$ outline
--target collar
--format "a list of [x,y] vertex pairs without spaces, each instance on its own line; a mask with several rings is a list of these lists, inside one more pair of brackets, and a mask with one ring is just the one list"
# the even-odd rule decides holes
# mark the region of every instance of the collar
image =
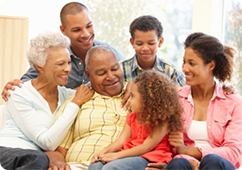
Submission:
[[[133,72],[137,69],[141,71],[145,70],[141,68],[138,63],[137,58],[138,56],[135,54],[132,59],[131,62],[132,60],[131,65],[131,71]],[[163,70],[159,64],[158,65],[157,59],[157,55],[156,57],[155,55],[156,59],[155,63],[152,69],[154,68],[158,68],[156,69],[163,71],[164,69]]]
[[74,58],[78,58],[73,52],[71,49],[70,45],[67,49],[68,49],[70,54],[71,58],[74,57]]

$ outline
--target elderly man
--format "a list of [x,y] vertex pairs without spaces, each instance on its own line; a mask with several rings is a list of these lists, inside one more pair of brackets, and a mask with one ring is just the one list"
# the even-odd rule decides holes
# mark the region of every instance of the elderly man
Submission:
[[[67,82],[66,87],[74,89],[78,87],[82,84],[88,83],[88,79],[84,72],[85,64],[85,57],[87,52],[91,47],[99,45],[105,45],[110,47],[115,53],[118,61],[125,59],[125,58],[118,50],[111,46],[105,43],[98,40],[94,39],[95,34],[94,25],[90,14],[86,6],[78,2],[70,2],[63,7],[60,13],[60,17],[62,25],[60,27],[61,32],[69,38],[71,42],[69,49],[71,60],[72,69],[68,77],[68,81]],[[21,87],[21,81],[16,79],[8,82],[5,86],[3,90],[2,97],[7,102],[7,97],[5,96],[10,96],[10,94],[7,90],[9,89],[14,90],[14,85]],[[21,77],[21,80],[25,82],[31,79],[35,79],[38,74],[35,69],[31,68]]]
[[[121,108],[119,106],[122,99],[124,90],[123,81],[123,74],[114,52],[109,47],[101,46],[96,46],[89,50],[86,57],[86,68],[85,72],[91,83],[92,87],[95,92],[94,96],[80,108],[80,110],[72,127],[64,140],[60,145],[55,152],[46,152],[50,159],[50,169],[53,169],[57,167],[60,169],[64,167],[69,170],[69,164],[72,169],[86,169],[95,153],[99,152],[113,142],[120,134],[125,122],[127,113]],[[73,96],[71,96],[64,104],[57,115],[57,117],[61,115],[67,104],[71,102]],[[64,161],[64,156],[67,163],[67,165]]]

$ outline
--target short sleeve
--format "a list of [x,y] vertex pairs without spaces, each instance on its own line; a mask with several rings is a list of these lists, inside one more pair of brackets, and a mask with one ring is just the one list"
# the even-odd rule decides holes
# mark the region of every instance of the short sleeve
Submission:
[[133,113],[131,113],[126,116],[126,121],[129,126],[131,126],[131,124],[133,121],[134,118],[135,120],[135,114]]

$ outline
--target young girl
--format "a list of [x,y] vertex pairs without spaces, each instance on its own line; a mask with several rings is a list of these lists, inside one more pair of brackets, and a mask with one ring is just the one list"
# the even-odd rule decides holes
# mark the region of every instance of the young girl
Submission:
[[89,167],[88,170],[109,169],[145,169],[150,162],[163,162],[167,163],[172,159],[172,155],[167,135],[169,131],[177,131],[181,130],[182,126],[181,114],[183,110],[179,101],[177,93],[177,89],[170,78],[160,72],[152,71],[146,71],[137,76],[131,88],[131,93],[128,101],[130,105],[132,113],[127,115],[126,123],[120,136],[118,139],[102,151],[93,156],[92,163]]

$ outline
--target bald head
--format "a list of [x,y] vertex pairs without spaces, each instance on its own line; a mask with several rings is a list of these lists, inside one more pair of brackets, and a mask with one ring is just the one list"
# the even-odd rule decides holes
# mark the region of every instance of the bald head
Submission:
[[102,45],[98,46],[95,46],[93,47],[87,52],[85,60],[85,64],[87,71],[90,67],[90,64],[91,58],[95,58],[94,57],[105,52],[111,53],[115,56],[116,56],[115,52],[108,46]]
[[81,3],[77,2],[69,2],[71,3],[67,3],[62,9],[60,13],[60,17],[62,26],[66,27],[65,26],[65,22],[67,14],[68,15],[75,15],[83,11],[84,10],[85,10],[89,12],[87,7]]

